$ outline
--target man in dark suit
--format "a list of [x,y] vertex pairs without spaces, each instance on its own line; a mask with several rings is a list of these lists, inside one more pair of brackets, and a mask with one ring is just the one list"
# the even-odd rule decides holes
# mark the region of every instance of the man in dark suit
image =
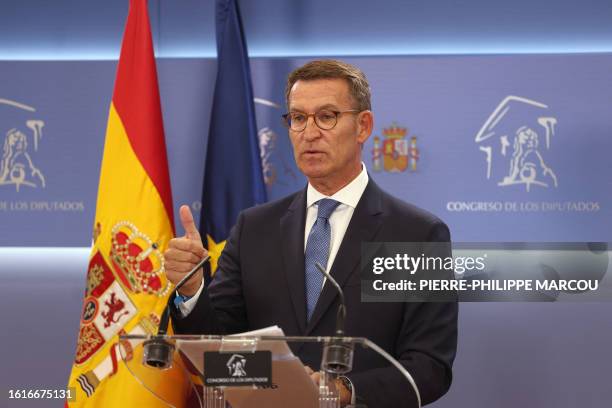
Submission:
[[[339,61],[312,61],[289,75],[286,94],[289,113],[285,115],[297,165],[310,182],[305,189],[280,200],[252,208],[241,213],[219,260],[217,272],[211,285],[204,290],[201,275],[196,275],[181,291],[182,302],[173,313],[175,330],[180,333],[232,333],[279,325],[287,335],[333,335],[339,298],[333,287],[325,282],[313,264],[320,263],[342,285],[347,305],[346,335],[368,337],[401,362],[414,377],[424,404],[436,400],[450,388],[457,337],[457,303],[361,303],[360,298],[360,255],[362,242],[449,242],[450,236],[447,226],[434,216],[385,193],[369,177],[361,160],[361,150],[373,127],[369,86],[363,73],[355,67]],[[357,349],[354,370],[339,384],[343,406],[356,395],[371,408],[386,407],[411,407],[416,405],[416,395],[400,373],[370,351]],[[165,253],[167,277],[176,284],[206,253],[188,207],[183,206],[179,212],[186,236],[173,239]],[[307,366],[318,367],[321,360],[321,348],[313,344],[302,344],[292,349]]]

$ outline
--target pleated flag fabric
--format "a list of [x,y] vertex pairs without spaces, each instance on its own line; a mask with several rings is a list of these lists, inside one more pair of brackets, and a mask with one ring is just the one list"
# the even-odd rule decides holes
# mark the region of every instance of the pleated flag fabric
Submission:
[[[71,407],[99,407],[166,406],[158,397],[181,407],[189,391],[184,371],[178,362],[172,370],[164,371],[144,368],[141,364],[141,348],[138,340],[119,340],[120,334],[156,334],[160,317],[172,288],[164,274],[163,252],[174,233],[172,198],[156,69],[146,0],[131,0],[110,109],[100,174],[95,220],[93,230],[93,246],[89,263],[76,354],[68,385],[75,392],[66,404]],[[143,384],[157,393],[157,397],[148,391]]]

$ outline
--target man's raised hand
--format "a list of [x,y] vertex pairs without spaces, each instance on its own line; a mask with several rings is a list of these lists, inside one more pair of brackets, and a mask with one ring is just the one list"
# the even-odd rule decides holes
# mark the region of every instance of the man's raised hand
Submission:
[[[196,226],[191,212],[188,206],[184,205],[179,209],[180,221],[185,232],[184,236],[171,239],[167,249],[164,253],[165,261],[165,269],[167,278],[175,285],[191,270],[192,270],[201,259],[207,255],[207,252],[203,245],[200,234]],[[203,276],[202,268],[178,291],[183,295],[188,296],[193,296],[198,290],[202,282]]]

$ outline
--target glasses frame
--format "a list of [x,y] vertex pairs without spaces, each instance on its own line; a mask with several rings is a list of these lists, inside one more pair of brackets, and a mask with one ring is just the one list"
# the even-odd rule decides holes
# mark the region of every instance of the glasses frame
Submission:
[[[288,112],[282,115],[283,123],[287,128],[293,131],[300,132],[306,129],[310,117],[312,117],[315,124],[319,129],[324,130],[331,130],[337,125],[339,116],[346,113],[360,113],[364,111],[362,110],[353,109],[347,110],[339,111],[328,109],[323,109],[309,114],[298,111]],[[334,113],[335,117],[334,125],[328,128],[323,127],[318,123],[316,115],[323,111]],[[303,127],[299,129],[294,129],[290,124],[289,118],[292,113],[296,113],[298,112],[306,115],[306,120]]]

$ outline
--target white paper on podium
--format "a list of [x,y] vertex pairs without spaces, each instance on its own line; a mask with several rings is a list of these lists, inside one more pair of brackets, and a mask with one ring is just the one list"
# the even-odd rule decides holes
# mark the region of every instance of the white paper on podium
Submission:
[[[224,387],[225,398],[233,408],[244,408],[261,407],[274,408],[278,407],[311,408],[318,406],[318,388],[306,372],[302,363],[291,351],[286,341],[259,341],[256,350],[270,350],[272,354],[272,388]],[[283,330],[276,325],[261,329],[227,336],[222,346],[218,343],[214,343],[203,340],[192,341],[178,340],[177,347],[191,362],[196,369],[201,373],[203,372],[203,354],[207,351],[245,351],[244,342],[238,340],[234,342],[227,337],[256,336],[284,336]]]
[[[203,353],[208,351],[223,351],[244,350],[244,344],[240,342],[225,341],[222,350],[220,342],[213,342],[205,340],[177,340],[176,344],[178,349],[184,353],[189,359],[195,368],[201,373],[203,372]],[[287,357],[288,358],[293,356],[291,351],[286,342],[282,341],[260,341],[258,345],[258,349],[263,350],[270,350],[274,354]],[[269,327],[228,336],[225,338],[247,336],[284,336],[283,330],[277,326],[271,326]]]

